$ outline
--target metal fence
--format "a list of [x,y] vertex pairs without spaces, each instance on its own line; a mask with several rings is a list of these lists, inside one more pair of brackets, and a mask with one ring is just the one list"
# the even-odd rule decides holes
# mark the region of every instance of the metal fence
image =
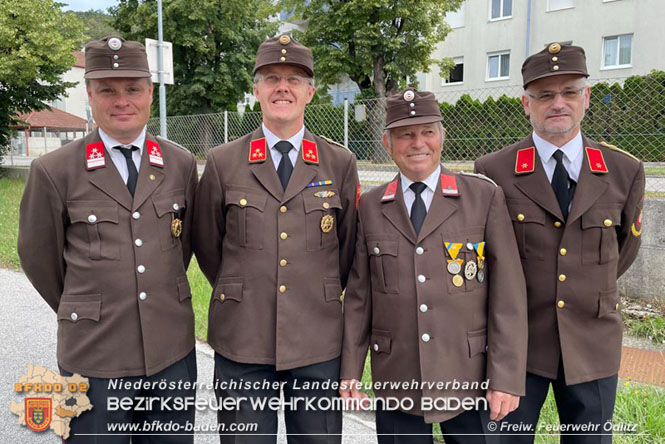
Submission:
[[[584,133],[594,139],[612,143],[644,160],[647,165],[647,189],[651,192],[665,192],[665,80],[664,75],[653,79],[648,76],[628,79],[592,80],[592,97],[582,125]],[[461,90],[453,84],[435,94],[441,105],[447,135],[444,145],[443,162],[455,169],[472,170],[473,159],[520,140],[532,130],[519,100],[523,91],[521,86],[499,87],[470,90]],[[360,178],[364,185],[372,186],[387,181],[394,175],[396,168],[385,152],[381,143],[385,113],[383,99],[375,99],[335,106],[326,104],[310,105],[305,109],[305,125],[311,132],[330,138],[348,147],[358,157]],[[168,117],[167,122],[168,138],[186,147],[203,160],[210,148],[236,139],[256,129],[261,123],[261,112],[226,112],[215,114]],[[148,123],[149,131],[159,134],[159,119],[155,118]]]

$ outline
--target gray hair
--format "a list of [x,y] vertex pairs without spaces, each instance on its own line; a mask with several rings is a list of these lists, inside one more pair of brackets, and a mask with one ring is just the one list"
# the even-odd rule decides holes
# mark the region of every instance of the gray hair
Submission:
[[[388,144],[388,147],[392,150],[391,129],[384,129],[384,136],[386,136]],[[445,130],[443,125],[441,121],[439,121],[437,127],[439,130],[441,137],[441,145],[443,148],[443,145]]]

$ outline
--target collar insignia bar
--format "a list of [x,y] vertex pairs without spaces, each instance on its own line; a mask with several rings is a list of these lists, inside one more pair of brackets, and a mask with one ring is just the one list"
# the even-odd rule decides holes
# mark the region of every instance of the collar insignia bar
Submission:
[[249,157],[249,163],[256,163],[263,162],[267,159],[267,155],[266,138],[261,138],[256,140],[252,140],[250,144]]
[[535,147],[531,147],[522,149],[517,152],[515,168],[515,175],[531,173],[535,170]]
[[103,142],[99,142],[86,145],[86,162],[88,170],[92,170],[105,167],[105,150]]
[[459,196],[459,193],[456,181],[456,176],[453,175],[441,174],[441,184],[442,194],[445,196]]
[[399,180],[395,178],[395,180],[389,183],[381,199],[381,202],[393,201],[395,198],[397,190],[397,188]]
[[596,148],[585,147],[587,158],[591,172],[599,174],[606,174],[609,172],[607,167],[601,150]]
[[311,164],[319,164],[319,158],[317,146],[318,145],[314,142],[303,138],[302,145],[302,156],[304,161]]
[[158,144],[152,140],[146,139],[146,147],[148,150],[149,162],[151,165],[163,168],[164,163],[161,150]]

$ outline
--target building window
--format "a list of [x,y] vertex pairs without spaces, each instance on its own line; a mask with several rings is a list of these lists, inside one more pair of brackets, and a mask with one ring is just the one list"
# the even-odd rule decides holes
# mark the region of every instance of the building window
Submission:
[[505,53],[493,54],[488,55],[487,72],[487,80],[498,80],[509,79],[510,52]]
[[604,38],[603,53],[603,68],[615,68],[630,67],[632,63],[632,34],[624,34],[626,35],[613,36]]
[[449,72],[447,78],[442,78],[441,81],[442,86],[450,84],[459,84],[463,83],[464,67],[463,57],[454,58],[455,66]]
[[512,16],[512,0],[490,0],[490,20],[495,20],[509,18]]
[[465,16],[466,2],[461,4],[459,9],[455,11],[449,11],[446,15],[445,21],[452,29],[464,27],[465,23]]
[[547,11],[554,11],[564,9],[573,8],[574,6],[574,0],[548,0],[547,7]]

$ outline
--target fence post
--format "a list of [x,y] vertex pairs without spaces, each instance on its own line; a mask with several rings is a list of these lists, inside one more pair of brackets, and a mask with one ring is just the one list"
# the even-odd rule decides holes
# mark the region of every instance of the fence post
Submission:
[[43,127],[44,146],[45,150],[45,154],[48,153],[48,144],[46,135],[47,133],[47,127]]
[[224,118],[224,143],[228,143],[228,111],[225,110],[223,114]]
[[347,97],[344,100],[344,146],[348,148],[349,148],[348,131],[349,106],[349,102]]

